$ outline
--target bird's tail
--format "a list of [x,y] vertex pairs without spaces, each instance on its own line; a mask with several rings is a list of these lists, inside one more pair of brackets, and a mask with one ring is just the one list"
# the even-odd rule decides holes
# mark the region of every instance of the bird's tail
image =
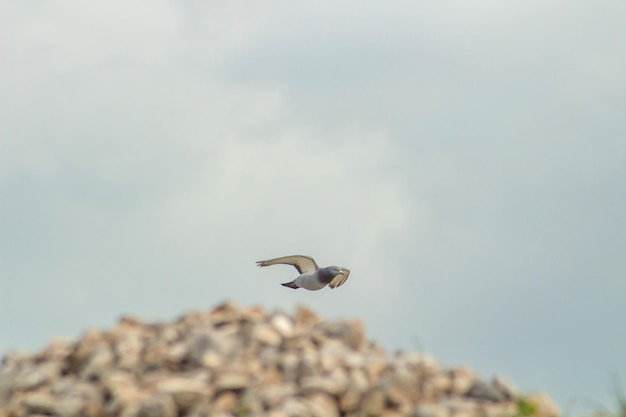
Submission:
[[293,289],[297,289],[299,288],[295,282],[295,280],[290,282],[284,283],[280,284],[282,285]]

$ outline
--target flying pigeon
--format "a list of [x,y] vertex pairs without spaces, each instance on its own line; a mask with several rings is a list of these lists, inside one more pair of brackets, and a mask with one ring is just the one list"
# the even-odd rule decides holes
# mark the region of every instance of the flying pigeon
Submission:
[[257,266],[263,267],[272,265],[281,264],[292,265],[297,269],[300,275],[290,282],[280,284],[293,289],[303,288],[313,291],[319,290],[328,285],[332,290],[346,282],[350,273],[349,269],[332,266],[321,268],[318,266],[313,258],[306,256],[298,255],[294,255],[257,262]]

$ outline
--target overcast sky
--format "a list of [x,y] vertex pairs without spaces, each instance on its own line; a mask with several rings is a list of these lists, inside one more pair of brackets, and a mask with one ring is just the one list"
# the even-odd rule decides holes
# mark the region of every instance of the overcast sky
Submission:
[[[426,350],[445,366],[466,365],[486,377],[502,374],[524,391],[546,390],[568,414],[615,405],[611,378],[618,374],[626,386],[626,22],[625,0],[571,1],[406,1],[224,2],[151,0],[94,2],[1,1],[0,5],[0,351],[41,349],[53,336],[77,337],[90,326],[111,327],[123,313],[151,320],[172,320],[188,310],[211,308],[221,301],[289,310],[304,303],[328,318],[356,317],[366,324],[369,336],[389,349]],[[293,291],[278,285],[296,276],[290,267],[255,268],[255,261],[292,254],[314,255],[319,264],[347,266],[353,273],[342,288],[317,292]]]

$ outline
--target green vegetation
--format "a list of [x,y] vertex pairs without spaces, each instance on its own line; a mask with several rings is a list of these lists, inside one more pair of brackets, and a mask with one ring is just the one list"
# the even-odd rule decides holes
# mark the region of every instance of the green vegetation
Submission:
[[538,406],[533,402],[523,396],[519,396],[516,401],[517,409],[515,413],[510,417],[531,417],[536,415],[538,411]]

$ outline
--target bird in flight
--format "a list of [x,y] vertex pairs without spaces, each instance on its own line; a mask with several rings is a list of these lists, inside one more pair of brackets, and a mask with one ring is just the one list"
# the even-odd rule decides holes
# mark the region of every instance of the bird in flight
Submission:
[[262,267],[279,264],[292,265],[297,269],[300,275],[291,282],[282,283],[281,285],[294,289],[303,288],[313,291],[319,290],[328,285],[332,290],[346,282],[350,273],[350,269],[334,266],[330,266],[322,268],[318,267],[314,259],[307,256],[297,255],[293,255],[262,261],[258,261],[257,266]]

